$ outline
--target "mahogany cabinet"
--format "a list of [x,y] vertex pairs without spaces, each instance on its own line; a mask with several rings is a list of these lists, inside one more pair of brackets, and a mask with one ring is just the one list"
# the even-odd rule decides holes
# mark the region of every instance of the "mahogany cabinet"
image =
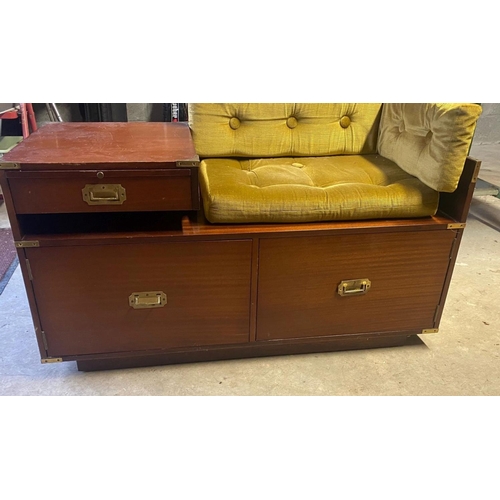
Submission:
[[442,196],[439,214],[428,218],[294,224],[215,225],[205,222],[198,192],[198,160],[192,144],[189,128],[183,123],[57,123],[44,126],[0,160],[0,180],[19,256],[42,362],[77,361],[80,370],[92,370],[207,360],[403,345],[419,334],[437,332],[480,163],[468,158],[457,193]]

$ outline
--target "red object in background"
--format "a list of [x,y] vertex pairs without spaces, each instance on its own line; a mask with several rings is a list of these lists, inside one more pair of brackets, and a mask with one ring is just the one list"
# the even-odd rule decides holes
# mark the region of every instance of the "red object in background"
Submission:
[[31,132],[35,132],[37,130],[37,126],[35,116],[33,109],[32,103],[20,103],[19,105],[4,112],[0,112],[0,119],[18,119],[20,116],[22,129],[23,138],[27,138],[30,134],[30,126],[31,128]]

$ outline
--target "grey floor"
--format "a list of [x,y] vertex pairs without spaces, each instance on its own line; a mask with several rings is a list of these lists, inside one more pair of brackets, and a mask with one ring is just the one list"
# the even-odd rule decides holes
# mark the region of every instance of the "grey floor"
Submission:
[[[74,362],[41,365],[21,275],[18,267],[0,298],[0,395],[500,395],[500,199],[491,196],[475,197],[462,243],[438,334],[423,335],[421,344],[407,347],[264,358],[88,373],[79,373]],[[0,209],[0,227],[9,226],[3,205]],[[490,148],[490,164],[495,171],[494,159],[500,156]],[[493,183],[494,176],[486,179]]]
[[493,184],[498,187],[500,184],[500,144],[479,144],[473,143],[471,148],[470,155],[475,158],[481,160],[482,163],[480,173],[480,177],[486,181]]

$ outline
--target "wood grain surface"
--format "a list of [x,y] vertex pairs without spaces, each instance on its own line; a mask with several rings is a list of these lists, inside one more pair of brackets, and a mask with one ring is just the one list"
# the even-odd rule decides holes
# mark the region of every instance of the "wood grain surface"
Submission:
[[188,125],[184,123],[132,122],[127,123],[103,122],[82,123],[78,122],[63,122],[61,123],[48,123],[23,141],[8,153],[3,156],[2,161],[20,163],[22,170],[66,169],[68,165],[88,166],[94,164],[105,164],[107,169],[118,168],[132,164],[137,168],[166,167],[180,160],[187,160],[197,157]]
[[332,337],[319,339],[295,340],[259,342],[229,346],[211,346],[204,349],[198,349],[172,350],[168,352],[148,353],[136,353],[132,355],[123,354],[119,357],[107,356],[100,356],[93,359],[85,356],[76,358],[78,369],[82,371],[89,371],[151,366],[178,363],[185,363],[267,356],[302,354],[360,349],[367,349],[404,346],[421,346],[425,344],[414,334],[408,333],[397,335],[353,335]]
[[[242,241],[75,247],[62,247],[25,249],[31,268],[40,321],[47,337],[49,357],[71,355],[200,346],[219,344],[237,344],[249,341],[251,255],[252,241]],[[149,309],[134,309],[128,304],[129,294],[143,291],[163,291],[167,296],[167,303],[163,308]]]
[[[414,233],[341,235],[337,237],[301,237],[281,239],[262,239],[260,244],[257,340],[279,339],[387,331],[419,330],[433,327],[436,308],[439,302],[450,258],[450,252],[455,233],[449,230]],[[337,286],[345,279],[371,279],[371,288],[366,295],[342,297],[337,293]]]
[[327,232],[338,234],[342,232],[374,232],[403,231],[413,231],[444,230],[448,224],[455,221],[444,215],[439,215],[420,218],[398,219],[379,219],[301,223],[263,224],[212,224],[206,221],[201,210],[197,214],[197,220],[187,216],[183,220],[183,234],[187,236],[202,236],[215,237],[235,235],[270,235],[288,237],[294,234]]
[[[191,172],[188,168],[159,171],[165,175],[150,175],[150,173],[133,172],[136,175],[121,175],[105,172],[103,179],[98,179],[95,173],[76,173],[69,175],[48,174],[48,175],[10,177],[8,180],[11,193],[17,214],[64,213],[95,212],[117,212],[179,210],[193,210],[198,208],[198,198],[192,199]],[[82,190],[86,185],[95,185],[97,190],[100,185],[119,184],[126,190],[126,199],[122,204],[98,205],[90,205],[83,199]],[[194,181],[197,187],[197,177]]]
[[439,210],[443,215],[452,217],[455,221],[465,223],[468,215],[481,164],[481,162],[469,157],[466,160],[464,167],[457,189],[452,193],[440,193]]

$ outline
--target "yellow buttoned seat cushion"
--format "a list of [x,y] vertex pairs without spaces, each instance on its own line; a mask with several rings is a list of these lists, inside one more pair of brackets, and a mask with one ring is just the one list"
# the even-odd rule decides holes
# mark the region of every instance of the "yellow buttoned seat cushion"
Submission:
[[401,169],[393,162],[378,155],[348,155],[324,157],[302,157],[251,159],[241,159],[219,158],[202,160],[200,168],[200,182],[206,218],[213,223],[298,222],[429,216],[435,214],[438,204],[438,193]]

